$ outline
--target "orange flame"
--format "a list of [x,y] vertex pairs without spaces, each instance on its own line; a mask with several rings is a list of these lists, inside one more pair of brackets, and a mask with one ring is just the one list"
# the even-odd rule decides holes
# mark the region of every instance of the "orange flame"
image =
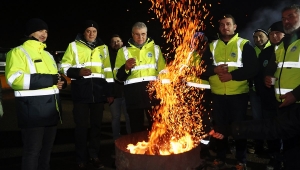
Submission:
[[201,113],[201,102],[202,96],[199,92],[201,89],[186,85],[188,76],[199,76],[202,72],[204,68],[200,68],[200,63],[196,66],[191,66],[191,61],[195,61],[195,56],[191,47],[191,39],[196,31],[200,31],[205,29],[203,19],[208,18],[209,13],[206,4],[201,4],[201,0],[149,0],[153,3],[151,8],[159,19],[162,24],[164,30],[163,35],[167,43],[172,43],[173,47],[171,53],[175,53],[174,60],[168,64],[165,70],[158,75],[158,80],[149,83],[148,88],[150,96],[160,99],[160,105],[153,109],[152,115],[154,122],[151,130],[149,133],[149,138],[148,142],[140,142],[135,145],[129,144],[127,148],[132,153],[138,154],[163,155],[177,154],[188,151],[198,145],[200,140],[205,136],[202,126]]

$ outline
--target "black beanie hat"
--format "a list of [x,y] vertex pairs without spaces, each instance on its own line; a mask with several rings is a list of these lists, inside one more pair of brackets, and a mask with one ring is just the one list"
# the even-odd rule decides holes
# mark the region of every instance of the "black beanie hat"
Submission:
[[274,23],[269,27],[268,32],[269,35],[270,33],[270,32],[274,31],[278,31],[284,33],[284,31],[282,21],[278,21]]
[[48,26],[43,20],[36,18],[32,18],[34,19],[29,19],[31,20],[27,21],[25,31],[25,35],[28,36],[33,33],[37,31],[44,30],[44,29],[48,31]]
[[91,20],[86,20],[82,25],[81,33],[84,33],[87,28],[92,27],[96,28],[98,32],[98,25],[95,21]]
[[268,34],[265,30],[261,29],[257,29],[253,32],[253,36],[256,32],[263,32],[267,37],[268,35]]

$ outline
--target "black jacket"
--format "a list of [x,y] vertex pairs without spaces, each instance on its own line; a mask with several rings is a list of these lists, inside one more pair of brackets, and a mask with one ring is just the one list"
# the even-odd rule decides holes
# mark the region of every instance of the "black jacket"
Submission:
[[[113,94],[114,98],[120,98],[124,97],[124,83],[122,82],[117,81],[119,80],[114,79],[115,82],[113,88]],[[111,49],[109,49],[110,59],[111,67],[113,71],[114,69],[117,53],[118,51]]]
[[261,105],[263,109],[276,109],[278,103],[276,99],[275,94],[274,86],[273,86],[270,88],[266,87],[264,81],[265,70],[268,63],[272,55],[274,55],[275,46],[272,45],[262,50],[258,57],[258,61],[259,65],[258,69],[258,73],[254,79],[255,88],[256,92],[261,99]]

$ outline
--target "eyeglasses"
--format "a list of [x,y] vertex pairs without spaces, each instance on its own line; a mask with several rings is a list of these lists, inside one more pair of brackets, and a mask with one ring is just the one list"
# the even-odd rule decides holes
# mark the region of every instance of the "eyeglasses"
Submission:
[[137,37],[141,37],[139,36],[144,37],[148,34],[146,33],[140,33],[142,34],[138,33],[134,33],[133,31],[133,35]]

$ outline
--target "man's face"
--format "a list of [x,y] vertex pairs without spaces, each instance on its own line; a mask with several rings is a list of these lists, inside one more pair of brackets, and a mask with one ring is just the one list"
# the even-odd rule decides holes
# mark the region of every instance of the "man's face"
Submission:
[[48,31],[46,30],[39,30],[41,31],[37,31],[31,34],[30,37],[35,37],[37,39],[41,42],[45,42],[47,39],[48,35]]
[[134,28],[132,32],[132,35],[134,42],[138,44],[139,45],[144,44],[147,39],[147,29],[145,28]]
[[221,34],[221,35],[225,36],[229,35],[233,35],[236,29],[237,25],[232,22],[234,21],[230,18],[225,18],[221,20],[220,21],[219,30]]
[[271,44],[278,44],[284,36],[285,34],[279,31],[272,31],[269,33],[269,37]]
[[256,46],[261,47],[265,45],[263,44],[266,44],[268,40],[268,38],[266,34],[260,31],[256,31],[258,32],[255,32],[253,36],[254,42]]
[[113,37],[111,40],[111,41],[110,45],[112,49],[116,50],[120,49],[123,45],[123,44],[122,40],[118,37]]
[[300,17],[296,10],[290,9],[292,10],[287,10],[282,13],[282,18],[283,26],[285,33],[290,34],[296,31],[300,26]]
[[88,27],[85,31],[83,35],[84,35],[85,40],[89,42],[94,42],[97,36],[97,29],[94,27]]

